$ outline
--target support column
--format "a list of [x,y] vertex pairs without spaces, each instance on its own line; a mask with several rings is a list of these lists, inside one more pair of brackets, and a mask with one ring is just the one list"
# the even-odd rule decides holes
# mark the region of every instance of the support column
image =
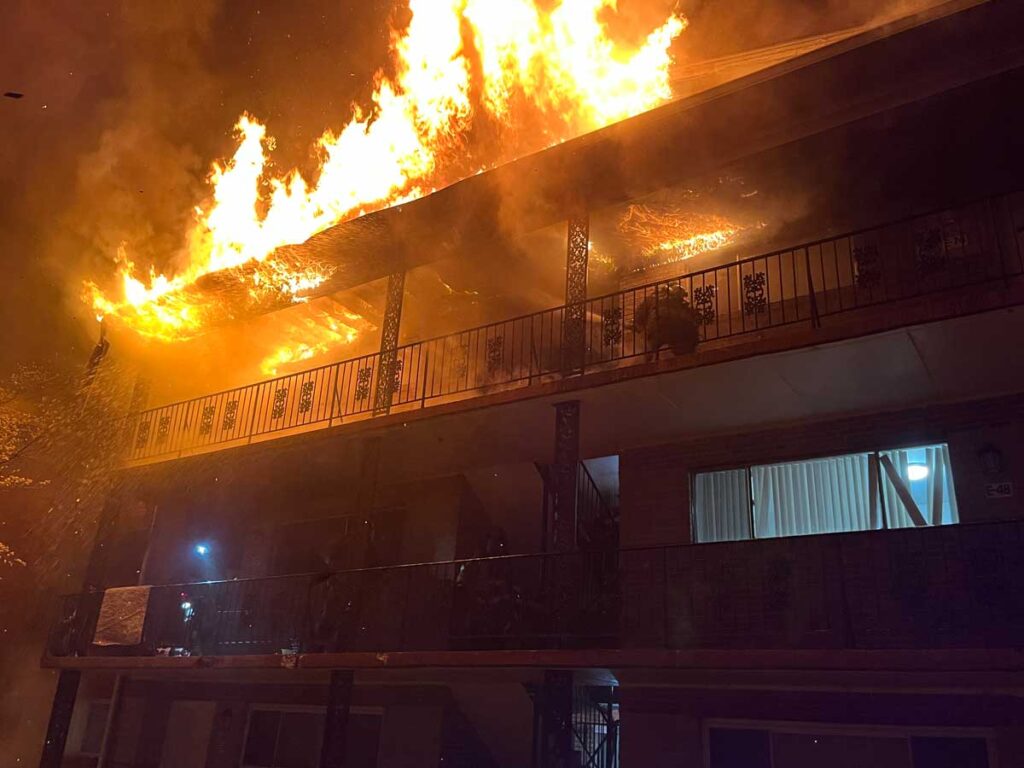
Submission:
[[577,476],[580,459],[580,401],[568,401],[556,404],[554,460],[551,473],[553,505],[547,552],[571,552],[576,546]]
[[40,768],[60,768],[63,760],[64,751],[81,677],[80,671],[65,670],[60,672],[57,687],[52,706],[40,762]]
[[573,764],[573,740],[572,725],[573,703],[573,675],[571,671],[559,670],[546,670],[542,689],[535,705],[541,709],[537,721],[540,731],[539,738],[535,740],[539,750],[536,761],[538,768],[570,768]]
[[353,672],[349,670],[336,670],[331,673],[329,694],[326,715],[324,735],[319,768],[345,768],[347,732],[353,682]]
[[589,250],[589,214],[581,205],[568,220],[567,245],[565,311],[563,333],[562,373],[567,376],[582,373],[584,367],[586,348],[586,308]]
[[383,321],[377,380],[374,401],[374,416],[387,414],[390,410],[394,393],[398,390],[402,373],[401,363],[397,358],[397,352],[404,293],[405,271],[391,274],[388,279],[385,309]]

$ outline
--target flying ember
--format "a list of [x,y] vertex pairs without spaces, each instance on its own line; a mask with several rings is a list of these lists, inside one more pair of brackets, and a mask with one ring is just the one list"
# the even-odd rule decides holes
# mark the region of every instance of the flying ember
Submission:
[[[96,312],[146,337],[169,341],[188,339],[244,308],[270,302],[277,307],[298,301],[332,275],[333,265],[291,263],[274,252],[282,245],[300,243],[334,224],[423,195],[481,169],[459,167],[464,141],[474,121],[486,121],[511,134],[525,118],[544,127],[528,150],[538,149],[646,111],[671,98],[669,47],[686,27],[686,19],[673,14],[634,46],[612,40],[604,21],[617,11],[616,0],[562,0],[553,6],[535,0],[410,0],[411,22],[391,35],[392,76],[378,70],[370,108],[354,106],[350,121],[337,132],[328,130],[315,147],[320,167],[311,179],[294,170],[282,175],[270,171],[274,142],[259,119],[244,113],[234,128],[238,144],[233,156],[211,168],[209,199],[197,209],[174,273],[161,274],[134,264],[127,243],[117,255],[118,282],[113,288],[87,283],[86,298]],[[229,288],[242,297],[242,307],[219,298]],[[488,166],[513,158],[493,157],[485,161]]]

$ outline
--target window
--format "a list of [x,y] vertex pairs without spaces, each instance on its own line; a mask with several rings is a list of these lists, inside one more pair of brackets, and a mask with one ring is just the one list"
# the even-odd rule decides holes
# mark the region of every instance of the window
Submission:
[[959,520],[947,445],[935,445],[828,457],[796,462],[751,466],[694,475],[692,514],[694,542],[713,542],[895,528],[918,527],[954,524]]
[[925,729],[920,732],[898,727],[886,727],[798,724],[724,723],[706,728],[707,768],[862,768],[867,765],[876,768],[990,768],[988,735],[968,728],[956,735],[946,735],[951,729]]
[[[254,708],[250,711],[245,742],[243,764],[244,768],[315,768],[319,767],[326,715],[323,709]],[[354,710],[349,712],[346,742],[346,765],[355,768],[376,768],[381,720],[380,712]]]

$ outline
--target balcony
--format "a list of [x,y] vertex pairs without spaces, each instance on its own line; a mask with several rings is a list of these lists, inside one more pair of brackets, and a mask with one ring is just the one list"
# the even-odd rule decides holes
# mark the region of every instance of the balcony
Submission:
[[855,533],[716,544],[506,557],[227,582],[151,587],[139,645],[119,648],[91,645],[103,594],[66,597],[50,637],[48,656],[238,656],[283,658],[324,654],[571,649],[657,649],[846,650],[1015,648],[1024,630],[1024,604],[1017,593],[1024,571],[1019,553],[1024,542],[1024,521]]
[[[1004,292],[995,298],[995,307],[1018,302],[1005,291],[1024,271],[1024,194],[1014,194],[902,220],[733,262],[565,306],[402,346],[393,352],[370,355],[199,398],[155,408],[133,416],[129,428],[129,463],[158,461],[502,393],[537,393],[542,385],[575,381],[601,383],[589,374],[640,375],[666,365],[693,365],[765,351],[754,342],[775,338],[774,350],[828,341],[994,307],[990,289]],[[672,342],[681,298],[696,334],[696,350]],[[983,293],[988,304],[975,305],[963,299]]]

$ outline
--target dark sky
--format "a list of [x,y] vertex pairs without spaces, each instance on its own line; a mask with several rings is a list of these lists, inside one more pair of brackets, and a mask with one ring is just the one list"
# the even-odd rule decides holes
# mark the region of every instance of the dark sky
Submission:
[[59,354],[79,355],[89,347],[87,313],[76,295],[82,277],[109,273],[118,242],[125,239],[153,260],[175,249],[211,161],[231,151],[230,129],[242,111],[248,109],[276,128],[283,156],[302,163],[315,137],[348,115],[348,103],[369,89],[373,71],[386,59],[388,3],[363,0],[305,0],[301,2],[140,1],[8,0],[0,30],[0,90],[24,93],[21,99],[0,98],[0,170],[7,190],[0,200],[0,318],[5,332],[0,351],[0,371],[15,361]]
[[[24,93],[21,99],[0,98],[0,168],[5,188],[0,200],[0,310],[4,341],[0,346],[0,374],[19,361],[58,357],[80,362],[88,352],[95,327],[78,295],[84,277],[110,275],[118,243],[128,241],[140,259],[162,265],[177,248],[191,209],[203,197],[203,181],[212,160],[231,152],[231,127],[244,109],[267,121],[278,140],[278,161],[308,165],[313,140],[327,127],[339,127],[349,117],[349,103],[370,93],[373,72],[387,61],[388,21],[397,0],[202,0],[177,3],[159,0],[6,0],[0,23],[0,90]],[[900,0],[687,0],[679,5],[692,21],[679,46],[681,56],[701,58],[858,23]],[[628,16],[653,5],[669,10],[673,0],[620,0],[620,10]]]

